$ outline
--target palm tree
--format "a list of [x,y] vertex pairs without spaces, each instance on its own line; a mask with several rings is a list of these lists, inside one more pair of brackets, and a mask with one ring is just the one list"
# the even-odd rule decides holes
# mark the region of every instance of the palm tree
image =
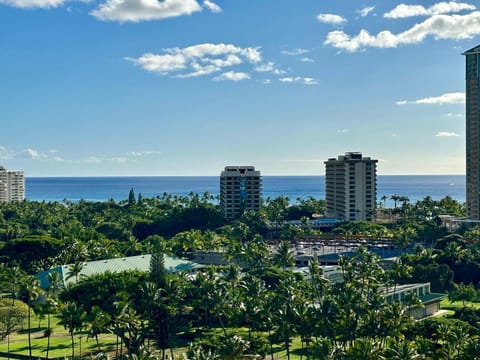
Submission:
[[27,317],[29,353],[29,358],[32,359],[32,355],[31,332],[31,309],[35,301],[37,301],[40,295],[41,290],[39,284],[38,279],[32,276],[27,276],[21,280],[21,284],[22,292],[26,298],[26,302],[28,306],[28,313]]
[[47,328],[46,332],[47,336],[47,343],[46,358],[48,359],[49,356],[50,342],[52,332],[51,323],[51,314],[58,306],[58,294],[63,286],[63,282],[61,278],[60,273],[56,272],[50,272],[48,275],[47,300],[46,298],[47,323]]
[[78,282],[79,278],[80,275],[84,267],[84,263],[81,261],[77,261],[69,267],[69,271],[65,279],[67,280],[73,277],[75,277],[75,281]]
[[392,341],[390,345],[390,349],[388,359],[395,360],[413,360],[418,359],[421,357],[418,353],[414,345],[414,343],[405,340],[401,341]]
[[110,319],[109,315],[105,312],[98,306],[94,306],[91,311],[87,318],[87,321],[89,325],[88,332],[89,332],[88,337],[94,337],[96,342],[98,352],[102,351],[101,350],[98,335],[102,333],[106,329],[108,324],[110,323]]
[[74,302],[67,302],[63,307],[61,311],[60,317],[61,317],[59,324],[63,325],[65,329],[67,329],[71,337],[71,341],[72,359],[76,358],[75,357],[74,344],[74,335],[75,331],[82,329],[84,325],[85,317],[85,313],[81,307]]
[[292,250],[288,241],[281,241],[277,247],[277,251],[273,258],[274,264],[281,267],[284,270],[288,267],[294,266],[295,262],[295,261]]

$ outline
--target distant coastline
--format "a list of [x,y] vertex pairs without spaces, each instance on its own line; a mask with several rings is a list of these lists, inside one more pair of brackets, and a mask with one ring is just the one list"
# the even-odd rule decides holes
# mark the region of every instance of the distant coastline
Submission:
[[[133,188],[136,194],[141,193],[145,197],[151,197],[160,196],[164,193],[175,195],[186,196],[190,193],[201,193],[208,192],[214,195],[218,195],[219,189],[219,176],[114,176],[96,177],[87,176],[83,177],[26,177],[26,199],[36,201],[59,201],[68,200],[77,201],[81,199],[95,201],[104,201],[112,198],[117,201],[127,199],[129,189]],[[384,196],[389,197],[394,194],[406,195],[412,203],[429,195],[436,200],[448,195],[460,202],[465,202],[465,175],[379,175],[377,181],[377,203]],[[324,175],[298,176],[293,175],[281,176],[268,176],[263,176],[263,198],[281,196],[286,196],[293,202],[298,198],[306,198],[310,196],[321,199],[325,197]],[[387,200],[387,207],[391,201]]]

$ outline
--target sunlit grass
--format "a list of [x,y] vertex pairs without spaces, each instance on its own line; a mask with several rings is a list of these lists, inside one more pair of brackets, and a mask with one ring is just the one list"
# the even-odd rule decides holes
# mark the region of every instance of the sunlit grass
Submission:
[[[51,321],[52,331],[50,342],[49,358],[61,358],[71,356],[71,341],[70,334],[65,330],[63,326],[58,324],[58,318],[52,317]],[[27,327],[25,322],[24,329],[12,334],[7,338],[0,342],[0,352],[25,355],[29,355],[28,334]],[[40,320],[32,318],[31,326],[33,327],[31,332],[32,354],[33,357],[44,357],[46,354],[48,338],[43,334],[47,327],[47,320]],[[74,341],[75,354],[78,356],[98,352],[96,340],[88,337],[88,333],[85,331],[75,334]],[[110,334],[101,334],[99,337],[99,343],[102,351],[115,351],[116,337]]]
[[[445,298],[441,300],[440,304],[440,308],[442,309],[455,311],[464,307],[463,301],[459,301],[451,302],[447,299],[449,298]],[[466,301],[465,304],[466,307],[474,308],[476,309],[480,309],[480,303],[478,302],[472,302]]]

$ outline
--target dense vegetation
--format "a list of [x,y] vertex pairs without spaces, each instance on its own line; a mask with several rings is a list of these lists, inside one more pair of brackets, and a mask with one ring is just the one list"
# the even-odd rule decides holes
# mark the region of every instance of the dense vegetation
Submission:
[[[345,359],[475,359],[480,357],[478,311],[468,307],[469,302],[478,299],[477,289],[480,278],[479,228],[460,228],[454,235],[441,226],[439,214],[464,215],[463,207],[449,197],[436,202],[428,197],[412,205],[405,197],[391,197],[396,206],[382,211],[392,221],[382,224],[355,222],[341,224],[329,235],[313,229],[310,223],[313,216],[324,212],[325,202],[314,199],[299,199],[292,206],[286,197],[267,199],[259,212],[247,211],[237,221],[225,222],[209,194],[180,197],[166,194],[156,198],[136,198],[132,191],[124,202],[29,202],[0,204],[0,285],[2,296],[0,303],[0,337],[5,339],[25,321],[30,335],[32,313],[58,317],[70,335],[72,358],[76,355],[76,337],[87,332],[93,339],[104,333],[112,333],[120,340],[114,354],[147,359],[156,348],[162,358],[168,356],[189,359],[241,359],[254,354],[261,358],[282,353],[286,358]],[[361,247],[352,258],[342,257],[339,264],[344,281],[338,284],[327,281],[317,261],[311,261],[306,276],[291,270],[294,260],[291,242],[310,236],[326,239],[374,238],[386,240],[411,251],[404,254],[391,270],[384,270],[376,256]],[[411,296],[403,304],[386,302],[381,290],[399,283],[431,281],[433,291],[448,292],[451,301],[461,301],[461,309],[451,317],[435,318],[414,322],[410,310],[418,304],[418,298]],[[195,250],[223,250],[228,258],[240,260],[245,270],[233,264],[221,267],[206,267],[194,277],[167,273],[163,264],[165,254],[187,257]],[[84,261],[151,253],[150,273],[135,272],[107,273],[83,278],[79,276]],[[77,278],[77,283],[64,289],[53,272],[48,289],[40,289],[34,274],[60,264],[71,264],[69,276]],[[50,324],[45,333],[50,345]],[[293,225],[283,220],[302,220]],[[30,357],[33,340],[29,337]],[[97,353],[104,351],[98,342]],[[267,240],[273,236],[281,241]]]

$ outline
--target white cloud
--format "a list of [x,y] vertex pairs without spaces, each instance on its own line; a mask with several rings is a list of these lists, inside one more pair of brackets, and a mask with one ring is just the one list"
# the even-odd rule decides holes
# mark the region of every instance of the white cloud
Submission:
[[307,57],[302,58],[300,61],[303,62],[315,62],[315,60],[312,60],[314,59]]
[[128,157],[138,158],[143,157],[155,155],[161,155],[162,153],[158,151],[130,151],[132,152],[127,152],[126,155]]
[[474,10],[476,7],[473,5],[465,3],[460,3],[453,1],[449,2],[440,2],[431,6],[427,8],[421,5],[412,5],[400,4],[390,11],[384,14],[384,18],[391,18],[393,19],[410,17],[417,16],[428,16],[444,14],[460,12],[466,10]]
[[222,11],[221,7],[214,3],[210,0],[205,0],[203,4],[203,7],[206,8],[212,12],[217,13],[222,12]]
[[29,8],[53,8],[61,6],[67,1],[63,0],[0,0],[0,4],[8,5],[13,7],[26,9]]
[[308,77],[304,77],[303,79],[303,83],[306,85],[314,85],[318,84],[318,81],[316,79]]
[[37,150],[29,148],[23,150],[18,153],[18,155],[20,158],[31,159],[46,159],[48,156],[46,154],[42,153]]
[[356,11],[363,17],[367,16],[367,15],[375,9],[375,6],[368,6]]
[[260,72],[268,72],[279,75],[287,73],[283,70],[279,69],[276,67],[274,62],[268,62],[259,65],[254,68],[255,71]]
[[459,137],[460,135],[454,132],[451,132],[442,131],[438,132],[435,136],[438,137]]
[[14,152],[11,150],[3,146],[0,146],[0,160],[6,160],[13,159],[14,157]]
[[309,52],[310,51],[306,49],[296,48],[297,49],[287,50],[282,50],[281,53],[285,55],[291,56],[295,56],[304,54]]
[[328,24],[332,24],[337,25],[344,24],[347,20],[341,16],[333,14],[320,14],[318,15],[317,16],[317,20],[320,22]]
[[129,162],[136,162],[140,159],[146,157],[156,155],[160,155],[162,152],[154,151],[132,151],[121,154],[107,155],[94,155],[80,161],[82,162],[92,164],[100,164],[109,162],[110,163],[116,163],[123,164]]
[[183,78],[187,78],[203,76],[215,73],[221,71],[226,68],[230,68],[247,62],[258,67],[266,66],[274,63],[269,63],[262,65],[256,65],[262,61],[262,57],[259,48],[251,47],[243,48],[235,46],[231,44],[215,44],[205,43],[182,48],[172,48],[164,49],[162,54],[147,53],[137,58],[124,58],[147,71],[154,72],[160,75],[166,75],[174,73],[176,77]]
[[165,0],[161,1],[155,0],[108,0],[99,7],[89,13],[98,19],[105,21],[134,22],[153,20],[158,20],[186,15],[190,15],[196,12],[200,12],[202,8],[196,0]]
[[408,101],[404,100],[395,102],[397,105],[416,104],[440,104],[438,105],[447,104],[465,104],[465,93],[459,92],[454,93],[446,93],[442,95],[434,97],[430,97],[419,99],[420,100]]
[[250,79],[250,75],[248,74],[249,73],[228,71],[214,78],[213,80],[218,81],[227,81],[225,80],[232,81],[238,81]]
[[349,131],[349,129],[339,129],[338,128],[337,133],[348,133]]
[[313,78],[306,77],[302,77],[296,76],[298,77],[287,77],[279,78],[279,81],[283,83],[302,83],[306,85],[313,85],[318,84],[318,81]]
[[464,116],[464,114],[456,113],[448,113],[446,114],[443,115],[450,118],[463,118]]
[[476,11],[466,15],[435,15],[399,34],[394,34],[389,31],[384,31],[380,32],[376,35],[371,35],[368,31],[363,29],[355,36],[351,36],[342,31],[333,31],[328,33],[324,44],[333,46],[333,47],[351,52],[355,52],[367,47],[386,48],[394,48],[400,45],[413,44],[421,43],[427,36],[433,36],[436,40],[441,39],[466,39],[474,36],[480,34],[480,12]]

